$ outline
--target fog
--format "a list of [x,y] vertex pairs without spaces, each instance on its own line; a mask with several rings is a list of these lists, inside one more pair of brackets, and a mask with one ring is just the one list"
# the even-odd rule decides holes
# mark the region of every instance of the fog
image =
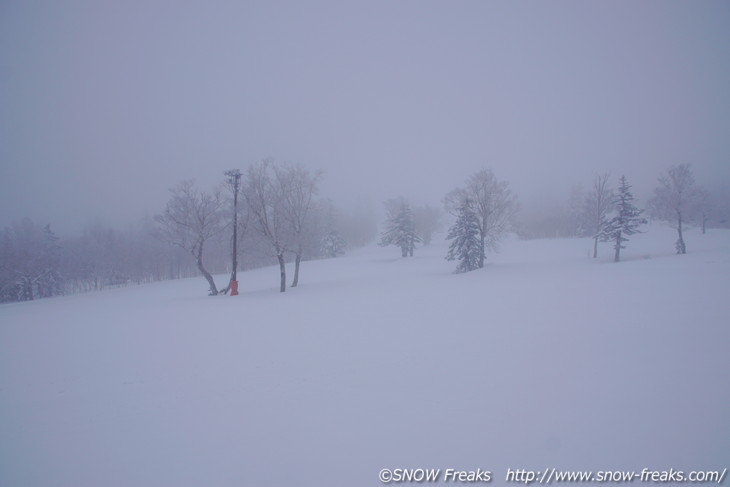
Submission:
[[24,2],[0,1],[0,227],[25,216],[73,232],[95,218],[119,226],[160,211],[168,197],[167,189],[182,179],[195,179],[206,188],[218,183],[225,169],[246,166],[267,157],[326,171],[320,192],[342,205],[380,205],[384,199],[402,195],[419,204],[439,205],[445,193],[481,167],[489,167],[514,190],[525,208],[547,198],[566,200],[572,184],[589,185],[594,172],[626,173],[640,198],[647,198],[660,171],[672,164],[691,163],[699,183],[730,181],[730,5],[726,2],[434,2],[430,1],[304,2]]

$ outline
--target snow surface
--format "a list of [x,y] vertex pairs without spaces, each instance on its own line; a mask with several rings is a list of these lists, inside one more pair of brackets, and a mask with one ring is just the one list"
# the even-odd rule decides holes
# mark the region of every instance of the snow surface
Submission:
[[611,263],[612,250],[603,243],[599,260],[590,259],[591,240],[507,240],[482,270],[454,275],[455,263],[445,261],[446,242],[418,249],[414,258],[401,259],[397,248],[368,247],[336,259],[302,263],[301,287],[279,294],[277,268],[240,273],[241,296],[207,297],[204,278],[176,281],[0,306],[0,486],[247,486],[252,485],[377,486],[380,468],[417,467],[492,470],[495,484],[503,485],[506,469],[720,469],[730,466],[730,426],[730,231],[687,232],[689,255],[673,255],[674,231],[658,226],[631,239],[620,264]]

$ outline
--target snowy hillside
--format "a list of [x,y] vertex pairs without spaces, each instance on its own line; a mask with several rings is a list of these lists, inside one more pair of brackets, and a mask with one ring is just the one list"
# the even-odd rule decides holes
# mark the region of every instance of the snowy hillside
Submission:
[[730,354],[730,231],[687,232],[688,255],[673,255],[674,231],[654,225],[648,233],[633,237],[618,264],[611,262],[612,250],[604,243],[598,260],[590,259],[590,240],[507,240],[483,269],[466,274],[453,274],[454,263],[445,261],[446,244],[439,241],[404,260],[396,247],[360,249],[343,258],[303,263],[300,287],[279,294],[276,268],[240,273],[241,296],[207,297],[203,278],[0,306],[0,486],[355,486],[376,486],[381,468],[421,467],[492,470],[495,484],[503,485],[506,469],[721,469],[730,466]]

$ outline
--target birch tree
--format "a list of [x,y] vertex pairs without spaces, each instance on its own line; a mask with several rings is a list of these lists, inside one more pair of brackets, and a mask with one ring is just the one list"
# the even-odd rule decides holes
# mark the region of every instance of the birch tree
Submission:
[[243,195],[251,215],[252,220],[261,235],[265,238],[278,261],[280,270],[280,292],[286,292],[286,270],[285,253],[290,250],[292,234],[285,212],[286,198],[285,191],[275,174],[272,161],[267,159],[257,164],[248,167],[246,180],[243,185]]
[[696,184],[691,168],[689,164],[681,164],[669,168],[659,179],[659,186],[654,189],[654,196],[648,203],[650,217],[670,223],[676,223],[678,238],[675,244],[676,254],[686,254],[686,246],[683,233],[684,224],[693,217],[699,208],[702,198],[702,192]]
[[312,223],[310,216],[313,204],[313,197],[317,192],[318,183],[322,176],[322,172],[311,173],[306,169],[300,166],[295,167],[278,165],[273,165],[273,172],[282,197],[281,204],[282,215],[290,227],[291,237],[291,246],[290,250],[295,256],[295,262],[294,275],[291,287],[295,287],[298,285],[301,260],[310,236]]
[[594,240],[593,253],[593,258],[597,258],[598,248],[598,243],[601,238],[601,234],[608,223],[608,216],[613,206],[613,201],[614,197],[612,189],[608,186],[609,172],[604,174],[595,176],[593,184],[590,193],[586,196],[584,208],[585,222],[590,228],[590,234]]
[[209,193],[197,189],[192,181],[188,180],[171,189],[171,196],[165,208],[164,212],[156,217],[163,233],[171,243],[187,250],[195,259],[198,269],[208,282],[210,289],[210,295],[217,295],[218,291],[214,279],[204,265],[204,247],[207,241],[221,232],[222,228],[222,200],[220,191]]

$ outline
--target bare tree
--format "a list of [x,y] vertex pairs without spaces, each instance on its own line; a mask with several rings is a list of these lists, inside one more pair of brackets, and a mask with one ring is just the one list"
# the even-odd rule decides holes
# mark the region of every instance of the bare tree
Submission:
[[714,206],[712,199],[712,195],[706,190],[703,188],[698,191],[697,212],[697,217],[700,218],[702,234],[706,234],[707,223],[710,221],[710,216],[713,212]]
[[594,240],[593,258],[597,258],[598,244],[602,233],[608,222],[608,215],[613,207],[614,196],[612,191],[608,184],[609,176],[609,172],[602,175],[596,175],[590,193],[585,197],[584,208],[585,221],[589,228],[590,233]]
[[686,248],[683,235],[683,224],[694,217],[700,207],[702,198],[702,191],[695,183],[693,174],[689,164],[681,164],[669,168],[659,179],[660,185],[654,189],[654,196],[648,203],[649,212],[652,217],[669,223],[676,222],[678,235],[675,247],[678,254],[686,254]]
[[33,223],[30,219],[26,218],[21,221],[15,223],[10,227],[0,231],[0,302],[9,301],[24,301],[47,297],[63,293],[63,281],[61,271],[61,248],[58,238],[48,224],[41,228]]
[[260,233],[269,243],[278,261],[280,269],[280,292],[286,292],[286,279],[285,254],[289,249],[292,235],[285,213],[285,201],[286,195],[275,174],[272,161],[267,159],[258,164],[250,166],[247,171],[247,178],[243,186],[243,194],[252,218]]
[[298,285],[300,265],[308,236],[307,230],[311,222],[309,217],[313,204],[312,198],[317,192],[317,186],[322,175],[321,171],[312,174],[306,169],[300,166],[295,167],[279,165],[273,165],[273,170],[278,188],[282,196],[282,213],[290,228],[291,234],[291,250],[295,255],[295,266],[294,275],[291,287],[295,287]]
[[506,181],[498,181],[490,169],[482,169],[468,178],[464,187],[455,189],[448,193],[444,201],[447,211],[458,218],[458,210],[467,199],[471,200],[479,221],[480,252],[479,263],[479,268],[483,267],[487,249],[495,249],[500,240],[509,227],[512,219],[518,208],[516,197],[512,194]]
[[203,261],[204,253],[204,246],[207,241],[221,232],[222,228],[222,215],[221,211],[222,203],[220,192],[207,193],[196,189],[193,181],[183,181],[170,190],[171,196],[163,213],[156,216],[156,220],[159,224],[167,239],[172,243],[185,249],[191,253],[195,259],[198,268],[210,285],[210,295],[217,295],[218,291],[213,278],[206,268]]

